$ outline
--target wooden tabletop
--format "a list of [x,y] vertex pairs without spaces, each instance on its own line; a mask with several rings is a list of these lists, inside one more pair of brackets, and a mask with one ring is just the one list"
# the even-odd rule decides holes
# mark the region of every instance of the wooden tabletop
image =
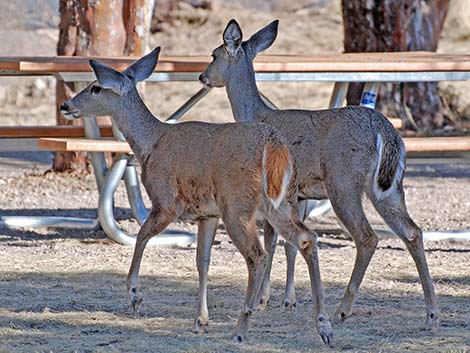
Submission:
[[[254,67],[257,72],[417,72],[440,71],[470,71],[470,54],[438,54],[430,52],[402,52],[400,53],[364,53],[330,54],[310,56],[284,55],[262,55],[256,58]],[[87,72],[92,71],[88,63],[90,57],[0,57],[0,69],[3,73],[22,74],[52,74],[60,72]],[[160,58],[156,71],[161,72],[202,72],[212,59],[206,56],[173,56]],[[122,70],[138,58],[132,57],[107,58],[106,57],[95,58],[119,70]]]

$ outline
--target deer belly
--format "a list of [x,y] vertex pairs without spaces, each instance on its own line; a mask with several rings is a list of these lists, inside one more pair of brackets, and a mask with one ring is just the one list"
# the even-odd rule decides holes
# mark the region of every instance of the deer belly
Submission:
[[299,190],[299,199],[314,199],[319,200],[326,199],[327,197],[326,192],[323,187],[322,184],[318,183],[319,184],[315,184],[301,187]]
[[219,211],[216,204],[215,199],[210,200],[206,200],[188,205],[185,210],[185,211],[179,218],[184,221],[188,221],[192,220],[193,221],[201,218],[208,217],[219,217]]

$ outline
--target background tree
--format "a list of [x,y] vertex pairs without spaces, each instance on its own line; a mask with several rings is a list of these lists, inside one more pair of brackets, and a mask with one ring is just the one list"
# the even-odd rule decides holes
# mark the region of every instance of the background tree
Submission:
[[[126,55],[141,56],[146,50],[154,4],[154,0],[60,0],[59,5],[60,18],[59,31],[59,38],[57,48],[57,55],[80,56],[121,56]],[[53,171],[62,171],[76,169],[87,169],[88,162],[85,155],[72,152],[56,152],[53,164]],[[74,84],[57,81],[56,90],[56,98],[57,106],[56,117],[58,125],[82,124],[80,120],[69,121],[63,118],[60,113],[58,107],[61,103],[73,96],[75,89]],[[110,123],[109,117],[105,119],[99,119],[99,123]]]
[[[391,52],[425,50],[430,51],[435,51],[437,47],[449,6],[450,0],[353,0],[342,0],[342,5],[344,28],[344,44],[345,52]],[[402,117],[420,130],[429,131],[433,128],[442,126],[444,115],[436,83],[408,83],[406,84],[389,84],[381,88],[378,104],[378,108],[389,115]],[[363,84],[352,84],[349,89],[347,98],[349,104],[358,104],[362,90]]]

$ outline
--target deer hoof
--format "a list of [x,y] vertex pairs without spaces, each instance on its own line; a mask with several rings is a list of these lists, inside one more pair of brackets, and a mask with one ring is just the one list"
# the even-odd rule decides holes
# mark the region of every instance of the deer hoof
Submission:
[[269,302],[269,299],[264,297],[259,300],[259,304],[257,309],[261,311],[264,311],[266,308]]
[[433,332],[437,332],[439,328],[440,322],[440,314],[435,312],[430,312],[432,313],[427,313],[425,325],[425,327]]
[[343,310],[338,310],[335,315],[335,319],[334,320],[335,324],[339,324],[339,323],[343,322],[352,315],[352,312],[350,312]]
[[326,318],[320,317],[318,320],[318,324],[317,328],[323,342],[330,347],[333,347],[333,333],[332,326],[330,320]]
[[244,339],[242,335],[238,334],[236,335],[232,338],[232,341],[235,343],[243,343],[244,341]]
[[139,313],[139,309],[142,303],[142,298],[138,298],[137,296],[133,298],[131,302],[134,314],[134,317],[137,318]]
[[134,314],[134,318],[138,316],[139,308],[142,302],[142,298],[139,297],[137,293],[137,289],[135,288],[133,288],[129,290],[129,296],[133,310]]
[[203,331],[204,333],[208,333],[208,328],[207,330],[208,324],[208,318],[203,319],[202,317],[198,317],[195,321],[193,325],[192,332],[195,333],[199,333]]
[[291,301],[287,299],[286,298],[283,302],[282,307],[283,310],[293,311],[296,307],[296,301]]

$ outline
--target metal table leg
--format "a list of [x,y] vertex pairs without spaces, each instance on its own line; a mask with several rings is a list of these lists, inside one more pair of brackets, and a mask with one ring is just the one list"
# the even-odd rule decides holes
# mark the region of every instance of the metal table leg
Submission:
[[135,167],[129,164],[129,161],[124,172],[124,177],[125,185],[129,203],[131,207],[132,216],[136,219],[139,224],[142,225],[146,219],[149,212],[145,206],[142,196],[137,171]]
[[170,123],[174,123],[178,120],[188,111],[198,102],[210,92],[211,88],[206,86],[202,87],[197,93],[188,100],[175,112],[166,119],[166,122]]
[[[105,178],[104,184],[100,194],[98,212],[100,223],[104,231],[110,238],[119,243],[125,245],[134,245],[136,238],[123,231],[118,225],[114,217],[113,196],[128,166],[128,162],[129,156],[123,155],[119,160],[115,162],[109,170]],[[191,233],[178,231],[167,230],[157,237],[152,238],[148,243],[152,245],[168,245],[187,246],[193,243],[195,239],[195,235]]]
[[70,217],[48,216],[0,216],[0,228],[9,228],[13,229],[24,228],[32,228],[36,227],[40,228],[49,227],[60,228],[77,229],[92,230],[97,228],[99,224],[97,219],[93,219]]

